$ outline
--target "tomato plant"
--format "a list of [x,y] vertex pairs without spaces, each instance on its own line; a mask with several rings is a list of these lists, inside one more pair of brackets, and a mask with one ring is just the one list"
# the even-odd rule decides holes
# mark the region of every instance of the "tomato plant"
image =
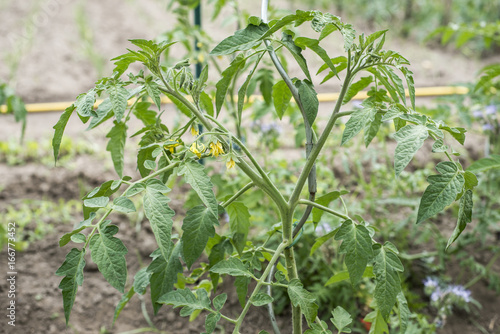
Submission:
[[[377,227],[357,215],[351,217],[346,204],[341,211],[330,208],[330,202],[341,200],[345,192],[333,189],[317,196],[316,164],[338,119],[348,117],[339,145],[349,142],[362,131],[364,144],[368,147],[384,122],[392,123],[395,130],[394,170],[397,179],[427,139],[433,141],[433,152],[443,154],[446,160],[435,165],[438,174],[428,177],[429,185],[421,197],[416,223],[421,223],[457,200],[460,207],[459,220],[448,246],[457,238],[471,220],[472,190],[477,184],[475,174],[463,170],[448,142],[450,138],[464,144],[466,129],[451,126],[415,111],[415,88],[408,60],[398,52],[384,49],[386,29],[369,35],[358,34],[352,25],[329,13],[299,10],[284,17],[268,20],[267,4],[264,0],[261,17],[250,16],[247,26],[221,41],[210,53],[209,57],[230,57],[231,61],[215,85],[215,97],[209,94],[209,65],[205,66],[196,79],[191,72],[189,59],[180,59],[167,66],[161,61],[163,53],[174,47],[175,41],[130,40],[136,49],[114,58],[115,66],[113,74],[97,81],[95,87],[77,97],[76,102],[65,111],[54,128],[53,147],[56,160],[66,124],[74,112],[92,129],[109,120],[113,122],[107,147],[119,179],[106,181],[83,198],[84,220],[60,239],[60,247],[72,242],[82,245],[72,248],[56,274],[63,277],[59,287],[62,291],[65,315],[68,323],[78,288],[83,284],[86,252],[110,285],[124,294],[116,309],[115,318],[135,294],[144,294],[149,285],[154,312],[158,313],[163,304],[181,308],[181,317],[206,312],[206,333],[212,333],[220,320],[232,325],[234,333],[244,332],[244,320],[252,304],[258,307],[274,303],[273,296],[262,289],[266,286],[284,290],[291,302],[293,334],[303,333],[303,317],[309,328],[305,333],[331,333],[329,325],[318,317],[318,305],[313,295],[301,281],[296,261],[296,246],[306,223],[316,225],[324,213],[340,218],[342,223],[326,234],[317,236],[316,242],[340,243],[346,269],[337,279],[349,280],[355,290],[364,279],[374,283],[372,310],[364,319],[373,334],[387,332],[389,325],[405,333],[410,312],[401,286],[400,273],[404,270],[396,246],[389,241],[382,242],[377,239]],[[246,96],[254,75],[268,77],[274,73],[281,78],[271,86],[264,80],[260,88],[265,102],[281,120],[292,100],[296,104],[306,143],[302,168],[297,178],[278,181],[258,162],[268,152],[254,151],[223,120],[234,119],[233,127],[239,129],[245,114]],[[130,197],[140,197],[158,246],[148,266],[135,273],[133,284],[127,287],[126,247],[118,237],[119,227],[107,219],[112,212],[130,213],[137,210]],[[251,235],[250,213],[245,203],[245,192],[258,188],[272,203],[277,219],[267,223],[268,238],[261,244],[254,244]],[[311,74],[305,50],[310,51],[322,61],[317,76],[326,74],[321,81],[340,80],[342,89],[325,125],[315,125],[320,107],[314,82],[318,79]],[[199,204],[190,208],[183,219],[181,235],[172,233],[175,213],[169,206],[169,179],[180,178],[192,188],[199,198]],[[212,181],[200,159],[207,163],[224,161],[227,169],[236,169],[248,179],[248,184],[225,198],[218,198]],[[140,136],[136,165],[141,177],[135,180],[124,174],[124,151],[132,117],[141,120],[143,127],[133,132],[133,137]],[[217,294],[217,286],[224,275],[233,276],[243,308],[237,317],[230,317],[222,310],[228,296],[224,293]],[[223,107],[235,77],[244,70],[248,75],[238,90],[234,118],[228,118]],[[332,323],[339,332],[350,332],[351,315],[338,305],[332,311]],[[166,121],[173,118],[172,111],[161,112],[161,96],[167,96],[175,105],[182,121],[168,127]],[[301,78],[290,78],[281,62],[290,55],[302,71]],[[342,38],[344,54],[331,57],[323,46],[336,37]],[[368,96],[357,110],[343,110],[357,93],[367,88]],[[308,23],[316,38],[298,35]],[[125,74],[133,63],[142,63],[143,69]],[[97,96],[108,96],[94,111]],[[260,67],[268,56],[274,68]],[[226,212],[230,221],[226,224],[219,217]],[[397,315],[398,321],[389,321],[392,313]],[[300,219],[293,219],[296,212],[303,212]],[[251,280],[256,283],[247,297]],[[409,102],[406,97],[405,83],[409,94]],[[198,125],[206,131],[200,134]],[[198,261],[202,256],[208,263]]]

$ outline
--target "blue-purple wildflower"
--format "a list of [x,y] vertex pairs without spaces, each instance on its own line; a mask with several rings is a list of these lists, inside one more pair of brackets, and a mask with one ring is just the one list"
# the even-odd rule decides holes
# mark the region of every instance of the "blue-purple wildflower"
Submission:
[[497,109],[496,105],[492,104],[487,106],[486,105],[485,111],[486,115],[493,115],[497,113]]

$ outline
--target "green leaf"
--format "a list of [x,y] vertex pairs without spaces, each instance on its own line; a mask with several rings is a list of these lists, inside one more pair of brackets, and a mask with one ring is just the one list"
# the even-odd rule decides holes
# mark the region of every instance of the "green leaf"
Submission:
[[192,188],[198,195],[201,200],[214,216],[217,217],[218,215],[218,204],[215,196],[213,190],[213,185],[211,181],[209,176],[204,172],[204,166],[197,162],[192,160],[188,160],[181,164],[177,174],[180,176],[184,176],[185,180]]
[[60,239],[59,244],[60,248],[66,245],[70,241],[72,236],[80,232],[86,228],[92,225],[92,221],[94,220],[96,216],[95,213],[90,213],[89,218],[79,223],[77,227],[72,231],[63,235]]
[[471,164],[467,169],[467,171],[474,173],[479,173],[488,171],[494,169],[499,169],[500,167],[500,155],[495,155],[493,154],[489,156],[476,161]]
[[350,24],[343,24],[340,30],[341,34],[343,35],[344,43],[344,47],[346,52],[351,49],[354,44],[354,40],[356,36],[356,32],[352,25]]
[[405,77],[407,83],[411,104],[413,109],[415,109],[415,89],[413,76],[413,72],[411,71],[406,67],[401,67],[400,69],[403,74]]
[[63,135],[64,131],[69,119],[73,112],[76,108],[74,104],[69,107],[65,109],[64,113],[61,116],[58,121],[53,128],[55,130],[54,135],[52,139],[52,145],[53,149],[54,161],[56,163],[58,156]]
[[352,318],[350,314],[344,309],[340,306],[337,306],[332,313],[333,318],[331,318],[331,321],[337,329],[339,333],[351,333],[351,329],[345,327],[349,326],[352,322]]
[[440,138],[433,143],[432,150],[433,153],[439,153],[446,152],[449,148],[448,146],[444,144],[444,141]]
[[120,178],[123,176],[124,158],[124,148],[126,140],[127,135],[126,133],[127,129],[127,125],[123,122],[119,122],[119,123],[115,121],[114,126],[106,136],[106,137],[110,139],[105,149],[110,152],[114,167],[116,171]]
[[239,259],[235,258],[230,258],[220,262],[215,265],[211,268],[210,267],[210,272],[221,274],[227,274],[231,276],[239,276],[252,277],[251,273],[250,273],[245,265]]
[[86,236],[84,234],[80,233],[76,233],[72,235],[71,234],[70,240],[76,243],[85,243],[86,241]]
[[144,86],[148,94],[153,100],[159,110],[160,110],[161,106],[161,96],[157,83],[152,80],[152,77],[149,77],[145,82]]
[[100,234],[94,234],[90,240],[91,257],[93,262],[97,264],[99,270],[108,282],[119,291],[123,293],[125,284],[127,279],[127,267],[125,259],[125,255],[128,251],[122,241],[114,236],[118,231],[118,227],[114,225],[108,225],[104,229],[100,229]]
[[381,113],[377,113],[374,118],[372,122],[366,125],[364,129],[364,139],[365,147],[368,147],[369,145],[377,134],[379,130],[382,123],[382,115]]
[[185,115],[190,118],[192,117],[192,113],[190,109],[182,102],[175,96],[171,94],[164,92],[165,95],[169,98],[179,111],[180,111]]
[[260,61],[265,53],[262,53],[257,59],[254,66],[248,75],[245,81],[238,91],[237,113],[238,126],[240,126],[241,125],[242,115],[243,108],[248,87],[253,76],[260,62]]
[[220,311],[223,307],[226,302],[227,298],[227,296],[226,292],[215,297],[212,302],[214,307],[217,311]]
[[200,95],[200,103],[202,107],[207,113],[208,115],[213,116],[214,116],[214,110],[212,98],[205,92],[203,90]]
[[171,234],[173,222],[172,218],[174,217],[175,213],[168,205],[169,199],[152,184],[148,184],[143,200],[144,210],[145,214],[149,221],[157,243],[164,259],[168,259],[168,255],[170,254],[171,240]]
[[157,116],[157,112],[148,108],[152,105],[151,104],[150,102],[142,101],[143,102],[138,102],[133,110],[134,115],[143,122],[144,125],[147,126],[152,125],[156,123]]
[[398,313],[400,326],[400,332],[401,334],[405,334],[408,327],[409,319],[411,312],[408,306],[408,303],[404,294],[402,290],[401,292],[398,293],[397,297],[398,309]]
[[[332,276],[325,284],[325,286],[326,286],[346,280],[350,279],[350,276],[348,271],[341,271]],[[370,278],[375,277],[372,266],[367,266],[364,272],[362,277],[366,277]]]
[[429,136],[428,129],[422,125],[418,125],[408,124],[399,130],[394,136],[395,139],[398,143],[395,150],[395,156],[394,160],[395,172],[397,178],[412,159],[416,152],[422,147],[424,142]]
[[292,97],[292,94],[289,88],[283,80],[280,80],[273,86],[272,91],[272,95],[275,109],[278,116],[281,121],[285,112],[289,105],[290,101]]
[[215,233],[214,225],[219,225],[217,217],[213,215],[211,211],[203,205],[199,205],[188,210],[183,221],[182,229],[184,232],[181,237],[183,252],[183,257],[189,269],[192,265],[200,256],[205,248],[210,237],[214,237]]
[[300,100],[305,112],[307,120],[311,126],[314,122],[318,113],[319,103],[316,92],[311,82],[307,80],[302,81],[298,80],[295,84],[297,87]]
[[128,292],[123,294],[115,309],[115,311],[113,319],[112,326],[114,325],[116,320],[120,314],[121,312],[128,303],[130,300],[134,295],[135,294],[134,287],[131,287]]
[[258,26],[250,24],[245,28],[241,30],[236,31],[234,35],[226,38],[215,47],[210,53],[210,55],[220,56],[221,55],[227,55],[233,53],[237,51],[245,51],[257,46],[262,43],[261,37],[269,28],[267,24],[262,23]]
[[136,183],[126,190],[125,196],[130,197],[142,192],[142,191],[146,190],[146,186],[142,183]]
[[466,227],[468,223],[472,222],[472,215],[473,201],[472,192],[469,188],[465,193],[460,200],[459,204],[459,208],[457,225],[447,243],[446,249],[448,249],[451,244],[457,239]]
[[65,276],[60,283],[58,288],[62,290],[63,300],[63,305],[66,321],[66,325],[68,325],[70,315],[75,299],[78,288],[78,286],[82,286],[84,277],[83,274],[83,270],[86,264],[85,259],[85,249],[80,250],[73,248],[66,256],[65,260],[61,266],[57,270],[55,274],[58,276]]
[[124,115],[128,102],[128,97],[129,93],[128,90],[123,87],[123,83],[114,83],[109,85],[106,89],[106,91],[109,95],[109,97],[116,120],[120,122]]
[[440,125],[439,128],[440,129],[444,130],[451,134],[451,136],[457,140],[461,145],[464,145],[466,136],[465,135],[465,134],[467,130],[461,127],[454,127],[452,128],[448,126]]
[[443,210],[447,206],[454,202],[457,194],[461,192],[465,182],[463,175],[460,172],[456,164],[449,161],[441,162],[436,166],[436,170],[441,174],[437,175],[432,175],[428,177],[428,181],[430,184],[424,192],[421,199],[417,217],[417,224],[433,216]]
[[368,229],[362,225],[355,224],[350,220],[346,220],[342,225],[335,236],[335,240],[342,240],[342,243],[340,247],[340,254],[346,254],[345,259],[345,263],[349,273],[351,282],[353,286],[357,286],[363,275],[369,260],[373,257],[372,246],[372,241]]
[[113,204],[111,207],[114,210],[119,212],[126,213],[134,212],[137,210],[136,209],[132,201],[125,197],[121,196],[114,199]]
[[109,201],[109,197],[95,197],[93,198],[83,200],[84,206],[91,208],[102,208],[106,207]]
[[180,307],[187,307],[194,311],[195,310],[204,310],[202,309],[210,310],[210,306],[208,298],[202,298],[206,296],[206,290],[202,289],[197,290],[198,297],[189,289],[177,289],[169,292],[158,299],[158,303],[164,304],[171,305],[175,308]]
[[334,237],[338,231],[340,229],[338,228],[337,228],[332,231],[320,237],[318,237],[312,247],[311,246],[310,256],[312,256],[315,251],[322,245],[327,241]]
[[157,314],[162,304],[157,303],[159,298],[172,290],[174,285],[177,281],[178,274],[183,272],[183,267],[180,261],[181,247],[179,242],[174,246],[173,242],[169,242],[172,244],[169,246],[170,252],[166,258],[161,255],[156,257],[146,270],[152,273],[150,280],[151,297],[152,305],[153,303],[154,314]]
[[[329,203],[335,200],[348,193],[348,191],[343,190],[341,191],[333,191],[326,194],[317,198],[316,197],[315,203],[319,204],[320,205],[328,207]],[[320,221],[323,215],[324,211],[318,208],[314,207],[313,206],[312,212],[312,216],[313,222],[317,225]]]
[[222,77],[216,84],[216,116],[219,114],[225,99],[228,89],[231,84],[233,78],[239,70],[245,66],[246,60],[243,54],[238,54],[232,61],[229,67],[225,69],[222,73]]
[[94,87],[87,92],[88,93],[83,93],[78,96],[76,101],[75,104],[77,113],[82,117],[87,117],[94,116],[94,112],[93,109],[96,99],[96,93]]
[[287,288],[288,294],[292,303],[295,307],[300,306],[301,311],[304,315],[310,327],[315,320],[317,315],[318,306],[315,302],[315,298],[313,294],[303,288],[303,284],[301,283],[299,279],[292,279],[289,283]]
[[297,63],[304,73],[309,81],[312,81],[308,68],[306,60],[302,54],[302,49],[299,47],[294,43],[292,35],[288,34],[284,32],[281,41],[277,41],[287,48],[287,49],[292,55],[296,61]]
[[242,276],[236,276],[235,280],[234,281],[234,285],[236,288],[238,299],[242,308],[244,307],[246,303],[246,299],[248,291],[248,287],[251,280],[251,278],[250,277]]
[[217,323],[220,319],[221,318],[221,314],[219,313],[210,313],[206,316],[205,325],[206,334],[211,334],[215,330]]
[[392,68],[388,66],[378,66],[379,70],[385,74],[387,78],[389,78],[392,83],[392,88],[396,90],[395,91],[399,97],[401,102],[405,105],[406,105],[406,95],[403,83],[401,78],[396,74],[394,72]]
[[305,21],[311,21],[314,16],[315,11],[307,11],[297,10],[295,14],[292,14],[285,16],[278,20],[273,20],[269,22],[270,28],[261,38],[262,39],[269,37],[283,27],[292,23],[295,22],[295,26],[302,24]]
[[272,297],[265,293],[258,293],[252,297],[251,302],[254,306],[260,307],[261,306],[266,305],[273,302],[274,300]]
[[143,267],[138,271],[134,277],[133,287],[135,291],[136,292],[141,295],[144,295],[146,291],[147,286],[150,284],[150,281],[152,273],[147,271],[147,267]]
[[389,334],[389,329],[387,323],[382,314],[380,310],[376,310],[367,315],[364,320],[372,323],[370,329],[369,334]]
[[361,104],[363,108],[355,111],[347,122],[342,136],[341,145],[343,145],[355,136],[370,123],[373,122],[377,113],[377,109],[375,104],[370,102],[365,101]]
[[375,254],[374,263],[374,269],[376,285],[374,295],[378,307],[383,318],[387,319],[396,302],[397,296],[401,289],[401,283],[398,271],[399,272],[403,272],[404,268],[396,254],[392,250],[393,246],[387,242],[384,245],[378,244],[373,245],[373,249]]
[[306,47],[310,49],[314,52],[321,58],[334,74],[335,76],[337,73],[335,66],[325,50],[320,46],[319,45],[319,40],[309,38],[305,37],[297,37],[295,40],[295,44],[303,49],[307,48]]
[[465,184],[465,189],[469,189],[471,190],[475,188],[478,184],[478,180],[475,174],[467,170],[464,174]]
[[346,104],[347,103],[357,94],[361,91],[369,86],[373,81],[373,77],[371,76],[366,76],[368,77],[363,77],[358,80],[357,82],[353,83],[349,86],[348,90],[342,102],[342,104]]
[[229,222],[232,234],[232,240],[235,247],[240,254],[241,254],[245,246],[249,230],[250,224],[250,214],[247,208],[244,203],[240,202],[234,202],[225,208],[229,216]]

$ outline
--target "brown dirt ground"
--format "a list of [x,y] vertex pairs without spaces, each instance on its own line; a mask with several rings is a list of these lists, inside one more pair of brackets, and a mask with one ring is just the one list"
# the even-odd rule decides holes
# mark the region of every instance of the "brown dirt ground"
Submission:
[[[0,78],[7,79],[11,67],[6,56],[12,53],[20,62],[14,81],[16,90],[28,103],[71,100],[91,87],[96,79],[96,70],[83,53],[75,21],[76,1],[60,0],[13,1],[0,0],[0,48],[3,60],[0,64]],[[56,233],[41,241],[33,243],[25,252],[18,253],[16,260],[19,268],[17,325],[15,331],[5,325],[5,318],[0,325],[0,333],[98,333],[102,326],[110,330],[112,314],[121,295],[109,287],[95,267],[90,266],[86,269],[84,286],[80,288],[72,314],[70,328],[65,328],[60,291],[57,287],[61,278],[53,274],[63,261],[67,250],[56,246],[60,235],[70,230],[71,226],[64,225],[56,227]],[[34,164],[12,167],[0,164],[0,211],[13,200],[26,198],[41,199],[78,199],[81,190],[76,179],[91,188],[115,176],[108,164],[91,157],[79,157],[73,169],[57,168],[53,169]],[[108,0],[99,2],[91,1],[85,3],[90,26],[94,34],[95,47],[105,60],[122,53],[129,45],[128,38],[153,38],[172,25],[172,15],[165,12],[166,2],[155,0],[133,1]],[[472,80],[476,71],[483,65],[496,59],[470,60],[458,54],[437,49],[430,49],[410,41],[388,37],[388,48],[399,50],[410,59],[417,87],[443,85]],[[139,261],[147,261],[149,253],[155,248],[153,236],[147,227],[139,237],[123,216],[113,217],[120,226],[120,235],[129,248],[128,261],[130,278],[140,266]],[[481,282],[472,288],[473,296],[484,305],[476,320],[492,333],[499,333],[500,299]],[[189,334],[203,332],[203,319],[190,323],[164,308],[154,320],[158,327],[171,333]],[[59,116],[58,112],[28,116],[27,139],[38,140],[49,137]],[[140,302],[135,298],[122,313],[113,331],[117,333],[147,326],[140,314]],[[442,333],[480,333],[464,314],[456,314]],[[102,147],[105,131],[86,133],[75,117],[69,123],[67,133],[96,143]],[[257,329],[270,329],[267,317],[261,309],[253,309],[247,318],[244,333],[257,333]],[[19,129],[10,116],[0,115],[1,124],[0,141],[18,137]],[[206,23],[205,26],[214,31],[214,39],[219,40],[232,33],[232,28]],[[234,297],[234,289],[228,280],[222,288]],[[7,285],[3,279],[0,284],[1,299],[3,303]],[[229,313],[237,314],[240,308],[239,304],[229,304]],[[321,88],[321,93],[338,89],[335,83]],[[246,9],[254,15],[259,15],[259,9],[248,4]],[[286,329],[289,321],[286,315],[277,320]],[[0,269],[5,267],[6,255],[1,252]],[[330,45],[329,50],[338,50],[340,45]],[[204,15],[204,21],[208,23],[209,10]],[[105,73],[109,73],[111,65],[107,64]],[[182,212],[179,200],[176,211]],[[148,296],[144,296],[149,311]],[[134,171],[132,166],[128,166],[131,175]],[[323,110],[331,110],[326,103]]]

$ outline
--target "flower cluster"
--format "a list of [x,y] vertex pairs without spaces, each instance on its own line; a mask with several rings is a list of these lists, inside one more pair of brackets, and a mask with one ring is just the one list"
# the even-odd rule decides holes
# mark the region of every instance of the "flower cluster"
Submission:
[[424,291],[426,295],[430,296],[431,304],[433,307],[437,309],[436,324],[444,325],[447,316],[451,315],[454,307],[465,308],[467,304],[474,301],[471,296],[471,291],[466,289],[464,286],[458,285],[447,284],[440,281],[434,277],[428,277],[423,281],[424,287]]
[[[198,143],[197,141],[193,142],[189,150],[193,153],[199,158],[205,153],[208,148],[209,153],[212,157],[219,157],[219,155],[226,155],[225,162],[226,160],[226,165],[227,169],[231,169],[231,168],[235,167],[236,163],[238,160],[235,155],[230,151],[227,155],[222,144],[219,140],[214,139],[209,143],[207,148],[203,143]],[[192,131],[194,136],[196,134]]]

